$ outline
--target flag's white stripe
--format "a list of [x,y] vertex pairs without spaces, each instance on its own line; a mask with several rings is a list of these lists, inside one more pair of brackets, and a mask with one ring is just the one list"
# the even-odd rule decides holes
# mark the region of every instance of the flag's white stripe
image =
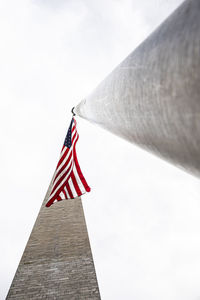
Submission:
[[60,158],[63,156],[67,149],[67,147],[64,147],[61,153],[60,154]]
[[[77,137],[75,137],[73,142],[69,150],[69,151],[66,156],[62,163],[61,163],[56,171],[57,174],[59,171],[66,162],[73,148],[74,144],[77,139]],[[66,146],[64,150],[66,151],[68,149]],[[61,155],[60,160],[62,156],[63,155]]]
[[[57,177],[55,176],[56,179],[55,180],[52,188],[53,190],[53,188],[56,184],[58,181],[66,171],[66,168],[67,170],[73,160],[73,155],[72,151],[74,146],[75,141],[78,139],[78,135],[77,137],[74,141],[72,146],[71,146],[70,150],[67,155],[67,160],[69,156],[69,154],[68,156],[69,152],[72,154],[70,159],[67,165],[63,170]],[[65,162],[65,159],[59,167],[57,171],[56,169],[56,173],[58,173],[59,170],[61,165],[63,166],[66,161]]]
[[60,195],[61,199],[63,199],[64,201],[65,197],[65,196],[63,192],[61,192]]
[[[69,168],[68,172],[66,172],[66,168],[64,171],[62,175],[63,175],[65,174],[64,178],[58,186],[54,192],[58,190],[58,187],[60,187],[62,182],[63,182],[65,178],[69,176],[73,167],[73,163],[74,165],[73,160],[71,157],[70,162],[67,167],[67,169]],[[61,177],[58,176],[58,177],[55,182],[52,188],[52,192],[54,189],[54,188],[58,181]]]
[[75,189],[72,179],[70,178],[68,182],[71,190],[74,198],[78,196],[78,195]]
[[56,171],[56,173],[55,180],[53,184],[53,188],[55,186],[58,181],[66,171],[69,167],[72,162],[73,158],[73,156],[72,151],[71,154],[72,154],[69,160],[67,165],[66,166],[58,176]]
[[64,189],[66,193],[68,199],[70,199],[70,196],[68,192],[66,187],[64,187]]
[[[57,176],[53,184],[52,191],[54,187],[60,179],[66,172],[67,169],[69,168],[73,161],[73,155],[72,155],[67,165],[58,176],[58,178]],[[68,175],[69,171],[69,169],[67,173]]]
[[66,180],[66,179],[69,175],[73,168],[74,163],[72,163],[71,167],[68,173],[67,172],[67,176],[64,177],[64,178],[59,185],[54,191],[50,197],[49,200],[54,196],[57,191],[62,185]]
[[85,188],[82,183],[78,174],[76,167],[76,165],[74,165],[74,169],[73,170],[75,177],[76,180],[81,192],[84,193],[86,192]]
[[[72,148],[70,148],[66,156],[62,162],[59,166],[56,171],[57,174],[59,171],[66,162],[72,150]],[[69,148],[65,147],[66,151],[67,151],[67,149]],[[60,159],[62,158],[61,156]]]

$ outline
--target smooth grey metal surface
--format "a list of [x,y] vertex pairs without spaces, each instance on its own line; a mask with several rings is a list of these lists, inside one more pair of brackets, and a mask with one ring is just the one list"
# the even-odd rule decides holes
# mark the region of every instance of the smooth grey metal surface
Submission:
[[75,114],[97,124],[117,135],[153,153],[198,176],[200,175],[200,0],[187,0],[134,51],[85,99],[75,107]]

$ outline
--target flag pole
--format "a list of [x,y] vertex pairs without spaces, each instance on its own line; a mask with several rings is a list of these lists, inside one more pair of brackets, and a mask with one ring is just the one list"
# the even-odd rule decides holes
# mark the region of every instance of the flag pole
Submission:
[[77,115],[88,120],[141,147],[197,176],[200,176],[200,73],[200,45],[199,41],[200,31],[200,0],[187,0],[134,51],[105,79],[100,83],[94,91],[77,105],[74,110]]

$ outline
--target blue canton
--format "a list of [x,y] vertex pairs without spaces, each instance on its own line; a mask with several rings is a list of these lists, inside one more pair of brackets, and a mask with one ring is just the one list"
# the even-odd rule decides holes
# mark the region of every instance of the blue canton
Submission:
[[64,144],[66,147],[70,148],[72,144],[71,136],[72,134],[72,126],[74,121],[73,118],[70,124],[70,127],[69,128],[65,139]]

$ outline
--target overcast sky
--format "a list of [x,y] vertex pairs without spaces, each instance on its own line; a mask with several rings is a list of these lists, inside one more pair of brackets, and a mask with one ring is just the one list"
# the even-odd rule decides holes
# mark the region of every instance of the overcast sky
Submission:
[[[1,244],[0,251],[0,299],[4,299],[10,285],[56,166],[60,151],[71,117],[70,109],[95,88],[97,84],[161,23],[183,0],[103,0],[99,1],[85,0],[74,1],[70,0],[0,0],[0,80],[1,84],[0,93],[1,150],[0,161],[1,202],[0,219]],[[199,199],[200,185],[199,180],[117,137],[77,117],[80,136],[77,150],[82,170],[92,190],[89,194],[83,196],[83,203],[102,300],[195,300],[200,299],[200,203]]]

